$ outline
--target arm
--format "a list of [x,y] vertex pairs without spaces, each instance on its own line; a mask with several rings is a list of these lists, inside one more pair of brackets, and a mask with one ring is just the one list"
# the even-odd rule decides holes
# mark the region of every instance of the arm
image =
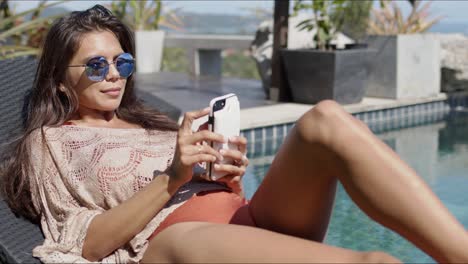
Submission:
[[193,120],[206,115],[209,113],[209,108],[202,110],[186,113],[177,137],[177,142],[173,161],[171,165],[164,174],[159,175],[149,184],[131,198],[119,205],[105,212],[94,217],[88,228],[85,239],[82,252],[82,256],[87,259],[93,261],[100,260],[120,247],[130,240],[144,228],[166,203],[180,186],[192,179],[193,173],[193,167],[196,163],[214,161],[222,156],[209,146],[200,147],[200,142],[209,141],[224,142],[222,135],[218,135],[208,131],[192,132],[191,127]]
[[171,180],[167,174],[161,174],[145,187],[131,198],[119,205],[105,212],[94,217],[88,228],[83,247],[82,256],[91,261],[97,261],[105,257],[130,240],[143,229],[162,208],[180,186],[180,183]]

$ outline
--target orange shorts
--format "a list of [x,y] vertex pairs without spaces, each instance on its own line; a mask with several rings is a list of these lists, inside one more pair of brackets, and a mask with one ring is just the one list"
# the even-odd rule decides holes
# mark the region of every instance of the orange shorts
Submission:
[[168,216],[158,227],[148,239],[150,240],[163,230],[171,225],[182,222],[196,221],[229,224],[235,224],[251,226],[256,226],[255,222],[250,213],[248,206],[248,201],[234,193],[223,190],[217,190],[215,191],[202,192],[192,197]]

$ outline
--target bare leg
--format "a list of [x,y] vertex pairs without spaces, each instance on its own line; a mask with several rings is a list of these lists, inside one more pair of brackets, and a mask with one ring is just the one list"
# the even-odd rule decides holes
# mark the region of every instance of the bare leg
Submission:
[[321,241],[326,231],[334,198],[337,179],[341,182],[350,196],[360,208],[372,218],[387,227],[401,234],[439,262],[468,262],[468,234],[464,228],[449,212],[421,178],[398,157],[393,151],[370,132],[364,124],[347,113],[337,104],[331,101],[324,101],[300,118],[290,133],[277,154],[264,180],[251,200],[251,211],[258,226],[283,233]]
[[185,222],[170,226],[155,237],[150,244],[141,263],[262,263],[370,263],[398,263],[398,260],[382,252],[360,252],[334,247],[311,241],[281,234],[258,228],[236,225],[217,224],[198,222]]

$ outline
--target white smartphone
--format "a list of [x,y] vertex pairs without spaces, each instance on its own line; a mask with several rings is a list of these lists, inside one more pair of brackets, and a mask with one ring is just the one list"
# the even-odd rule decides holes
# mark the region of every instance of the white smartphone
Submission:
[[[232,93],[215,98],[210,101],[210,113],[208,121],[210,131],[221,134],[227,138],[234,136],[239,136],[240,132],[240,106],[239,101],[236,95]],[[211,142],[211,147],[218,151],[221,149],[237,149],[237,144]],[[210,162],[208,170],[210,180],[216,180],[226,175],[227,174],[214,171],[214,163]],[[233,164],[233,160],[229,158],[226,158],[218,163],[225,164]]]

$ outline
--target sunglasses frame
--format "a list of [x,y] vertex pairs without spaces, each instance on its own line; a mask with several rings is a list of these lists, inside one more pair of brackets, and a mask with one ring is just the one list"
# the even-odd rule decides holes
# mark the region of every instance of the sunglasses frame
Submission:
[[[129,55],[131,58],[133,64],[135,64],[135,58],[129,53],[123,53],[119,55],[113,60],[114,61],[109,62],[106,60],[104,56],[98,56],[90,58],[86,64],[72,65],[68,65],[68,67],[90,67],[89,64],[91,60],[97,59],[101,60],[102,58],[104,62],[108,64],[106,66],[102,68],[103,72],[101,75],[93,75],[89,73],[88,74],[87,68],[85,70],[86,75],[88,79],[95,82],[99,82],[104,80],[109,71],[110,65],[112,64],[116,64],[117,60],[118,60],[124,55]],[[135,65],[133,65],[133,67],[129,75],[127,76],[122,76],[122,75],[117,66],[116,67],[117,71],[119,72],[119,76],[122,78],[126,78],[130,77],[133,73],[135,69]],[[98,79],[95,77],[99,77]]]

